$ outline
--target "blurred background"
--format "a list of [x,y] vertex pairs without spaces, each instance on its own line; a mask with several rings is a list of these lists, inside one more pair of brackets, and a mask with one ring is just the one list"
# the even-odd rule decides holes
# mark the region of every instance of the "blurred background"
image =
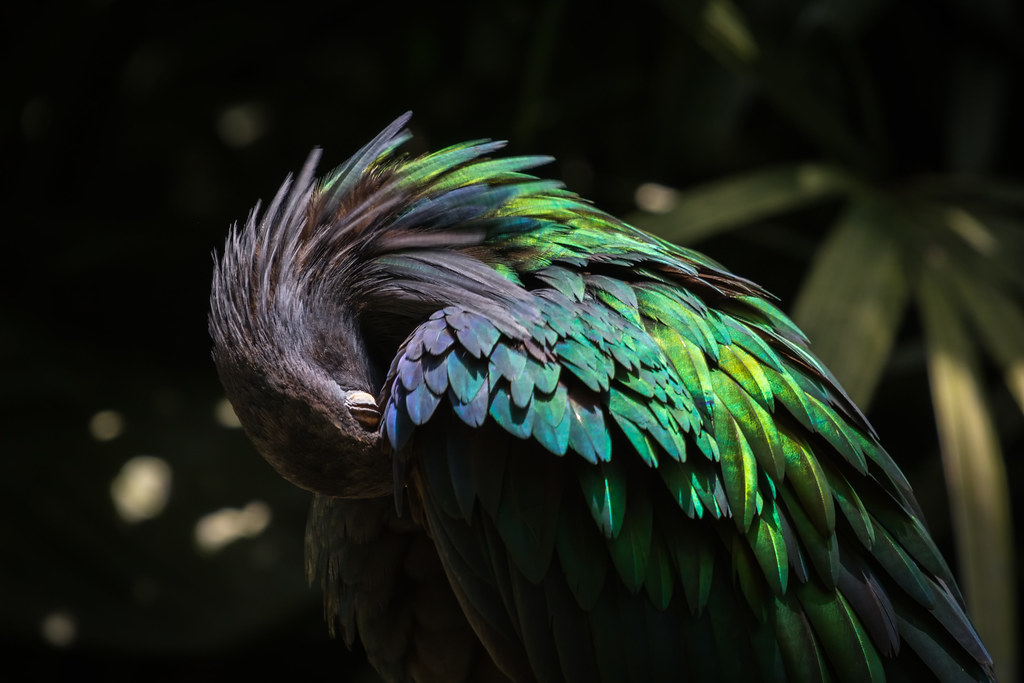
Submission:
[[0,472],[0,650],[12,672],[25,663],[25,679],[208,680],[241,673],[329,674],[336,680],[373,681],[359,653],[326,638],[318,592],[304,583],[302,540],[308,497],[276,476],[246,442],[222,396],[211,360],[205,319],[213,252],[259,198],[266,201],[315,144],[324,147],[324,165],[338,164],[403,110],[414,110],[412,152],[479,137],[508,138],[511,152],[555,154],[557,161],[540,171],[635,224],[702,250],[777,294],[869,416],[914,486],[939,545],[955,567],[977,623],[1006,681],[1015,679],[1024,433],[1024,60],[1021,8],[1011,0],[637,0],[604,12],[585,2],[415,3],[152,3],[97,1],[8,5],[3,14],[4,85],[0,107],[5,296],[0,301]]

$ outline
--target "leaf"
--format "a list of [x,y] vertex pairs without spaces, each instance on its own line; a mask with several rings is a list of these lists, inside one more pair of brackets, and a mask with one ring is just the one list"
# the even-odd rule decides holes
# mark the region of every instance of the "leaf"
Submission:
[[814,353],[831,369],[852,399],[863,408],[867,406],[880,380],[906,307],[908,287],[900,254],[900,244],[894,235],[892,211],[878,201],[863,200],[854,202],[839,220],[816,255],[793,308],[793,318],[811,341]]
[[928,372],[958,547],[958,554],[965,597],[981,636],[995,653],[1014,652],[1016,640],[1014,629],[1013,598],[1014,592],[1013,545],[1005,464],[987,402],[984,384],[978,368],[974,347],[961,318],[950,304],[950,297],[942,282],[945,271],[941,264],[929,263],[924,270],[917,294],[926,338]]
[[984,286],[963,274],[957,273],[952,282],[957,287],[963,309],[968,312],[989,352],[1002,368],[1007,385],[1022,412],[1024,412],[1024,312],[1010,300],[1006,293],[994,286]]
[[805,207],[850,192],[852,181],[838,168],[822,164],[802,163],[764,169],[737,175],[729,178],[697,186],[677,194],[672,209],[660,214],[636,214],[629,217],[628,222],[676,243],[691,244],[719,233],[775,215]]
[[[703,47],[724,66],[741,76],[754,81],[781,116],[789,120],[791,124],[830,156],[838,158],[851,167],[872,171],[877,163],[874,145],[867,145],[852,132],[847,120],[847,112],[809,84],[802,71],[794,69],[786,47],[767,41],[758,41],[743,13],[732,0],[711,0],[700,4],[701,11],[694,12],[691,3],[673,3],[661,0],[666,11],[675,16]],[[869,123],[874,123],[875,110],[864,111]],[[877,143],[877,132],[869,128],[873,143]]]
[[1006,100],[1008,83],[1004,73],[976,51],[959,51],[954,55],[951,72],[948,123],[946,130],[949,162],[954,171],[964,173],[981,173],[992,167],[1000,137],[1000,126]]

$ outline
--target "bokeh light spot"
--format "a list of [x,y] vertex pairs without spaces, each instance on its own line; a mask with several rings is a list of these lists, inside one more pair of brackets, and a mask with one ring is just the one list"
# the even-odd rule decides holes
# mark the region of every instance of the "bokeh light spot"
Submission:
[[163,459],[153,456],[137,456],[126,462],[111,484],[111,496],[117,511],[121,518],[127,522],[134,523],[155,517],[162,512],[168,501],[171,488],[172,472],[168,463]]
[[634,196],[635,202],[639,209],[656,214],[664,214],[671,210],[676,204],[677,193],[674,189],[652,182],[647,182],[637,187]]
[[241,538],[257,536],[265,530],[272,518],[270,507],[262,501],[254,501],[241,508],[223,508],[200,518],[196,525],[195,536],[198,546],[205,551],[214,552]]
[[214,409],[214,415],[215,419],[221,426],[229,428],[240,428],[241,424],[229,400],[224,396],[216,405]]
[[224,110],[219,117],[217,123],[217,132],[224,143],[231,147],[240,148],[250,145],[262,137],[267,132],[269,121],[264,109],[258,105],[248,103],[237,105]]
[[89,430],[92,437],[98,441],[109,441],[115,439],[123,433],[125,425],[125,421],[123,415],[117,411],[113,410],[103,410],[94,414],[89,421]]
[[44,640],[55,647],[65,647],[73,643],[77,634],[77,626],[73,616],[64,611],[56,611],[46,616],[43,620],[41,626],[41,633]]

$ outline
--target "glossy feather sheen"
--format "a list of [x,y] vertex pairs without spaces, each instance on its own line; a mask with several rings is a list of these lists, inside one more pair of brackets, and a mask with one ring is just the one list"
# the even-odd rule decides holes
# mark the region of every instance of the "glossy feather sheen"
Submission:
[[[923,527],[909,487],[857,408],[812,354],[804,337],[762,290],[695,252],[672,245],[628,226],[554,184],[523,173],[543,157],[490,158],[502,144],[478,140],[409,160],[395,150],[406,137],[402,119],[315,188],[310,225],[325,224],[338,250],[339,290],[361,306],[370,353],[385,357],[380,390],[381,428],[414,518],[427,527],[463,610],[497,665],[519,680],[920,680],[989,680],[992,665],[967,620],[954,581]],[[379,633],[362,633],[370,652]]]

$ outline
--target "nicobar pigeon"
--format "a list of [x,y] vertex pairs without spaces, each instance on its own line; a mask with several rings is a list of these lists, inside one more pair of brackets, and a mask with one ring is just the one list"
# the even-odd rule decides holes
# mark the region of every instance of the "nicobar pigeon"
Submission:
[[702,254],[668,243],[608,215],[556,183],[524,173],[550,158],[497,156],[503,142],[471,141],[413,158],[397,150],[410,137],[405,114],[338,168],[317,178],[318,150],[264,209],[257,206],[241,229],[232,229],[214,272],[209,320],[219,378],[251,442],[284,478],[314,493],[306,540],[309,580],[322,583],[328,621],[350,644],[359,637],[373,666],[387,681],[993,681],[993,664],[964,610],[960,590],[929,534],[909,484],[865,418],[765,291]]

